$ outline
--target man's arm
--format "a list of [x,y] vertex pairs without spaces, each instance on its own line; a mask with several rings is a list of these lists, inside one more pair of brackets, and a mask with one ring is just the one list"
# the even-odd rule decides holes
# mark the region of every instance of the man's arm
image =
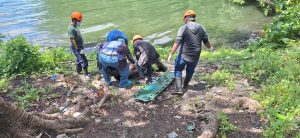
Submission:
[[71,43],[74,48],[80,50],[82,49],[80,48],[78,40],[79,40],[79,36],[77,32],[75,31],[77,30],[72,30],[72,36],[70,38]]
[[132,56],[128,48],[127,52],[128,51],[126,54],[126,56],[130,62],[130,63],[135,64],[135,61]]
[[204,31],[203,36],[203,42],[205,46],[205,47],[209,48],[212,53],[213,49],[212,45],[211,45],[209,40],[208,39],[208,35],[204,27],[200,26],[202,27]]
[[179,28],[175,42],[172,47],[170,51],[170,53],[168,57],[167,62],[170,62],[172,55],[175,53],[179,46],[181,42],[183,37],[183,33],[186,27],[187,26],[183,26]]
[[127,45],[123,45],[123,46],[118,47],[117,52],[121,54],[124,54],[129,61],[133,64],[135,64],[135,61],[130,52],[129,47],[128,49]]

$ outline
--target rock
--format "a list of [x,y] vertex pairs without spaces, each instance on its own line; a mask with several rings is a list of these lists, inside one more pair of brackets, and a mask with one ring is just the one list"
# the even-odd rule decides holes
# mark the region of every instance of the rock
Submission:
[[115,119],[113,119],[113,121],[115,124],[121,121],[121,119],[117,118]]
[[59,110],[55,105],[49,105],[51,106],[45,109],[45,113],[50,114],[57,112],[55,111],[59,111]]
[[57,135],[56,138],[70,138],[65,134],[59,134],[61,135]]
[[83,114],[79,112],[75,112],[72,116],[75,118],[84,118],[84,115]]
[[247,109],[251,111],[259,111],[261,108],[260,103],[257,101],[253,99],[247,97],[243,97],[240,99],[242,104],[243,109]]
[[177,115],[175,116],[174,117],[174,118],[179,119],[183,118],[182,117]]
[[146,112],[145,111],[144,107],[142,107],[137,111],[140,113]]
[[213,138],[215,137],[219,127],[219,123],[220,123],[215,114],[216,113],[208,113],[204,116],[208,118],[209,118],[207,123],[201,123],[201,127],[203,130],[202,134],[196,138]]
[[99,124],[102,120],[103,119],[97,118],[95,120],[95,124]]

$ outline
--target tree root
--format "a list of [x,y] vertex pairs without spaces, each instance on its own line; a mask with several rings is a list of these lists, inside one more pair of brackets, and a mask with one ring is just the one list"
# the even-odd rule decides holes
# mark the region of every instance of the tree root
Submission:
[[[33,114],[25,112],[14,105],[0,98],[0,130],[8,133],[12,135],[10,136],[17,137],[33,137],[30,135],[35,135],[37,134],[33,134],[35,129],[36,130],[43,130],[50,129],[54,130],[58,132],[62,130],[66,130],[68,132],[77,132],[82,131],[82,127],[86,125],[91,121],[84,118],[77,119],[73,118],[60,119],[50,120],[49,119],[49,118],[53,118],[54,115],[49,115],[37,113],[33,113]],[[38,115],[33,115],[36,114]]]
[[204,121],[201,125],[201,128],[203,128],[203,131],[201,135],[196,138],[212,138],[216,137],[217,132],[219,127],[220,122],[217,117],[215,113],[212,113],[210,112],[200,117],[208,118],[208,123],[204,123]]
[[29,114],[34,115],[35,115],[42,118],[43,119],[51,120],[58,119],[62,119],[68,117],[66,116],[65,116],[59,113],[48,114],[39,112],[33,112]]
[[60,132],[63,133],[70,134],[77,133],[84,131],[84,128],[77,128],[75,129],[65,129]]

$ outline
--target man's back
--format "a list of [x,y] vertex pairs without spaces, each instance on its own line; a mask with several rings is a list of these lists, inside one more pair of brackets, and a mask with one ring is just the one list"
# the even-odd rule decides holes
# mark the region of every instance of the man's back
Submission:
[[180,44],[180,47],[179,52],[181,52],[183,59],[190,62],[194,62],[199,60],[201,49],[201,45],[203,40],[207,40],[208,38],[207,34],[205,30],[200,24],[194,22],[190,22],[180,27],[176,41]]

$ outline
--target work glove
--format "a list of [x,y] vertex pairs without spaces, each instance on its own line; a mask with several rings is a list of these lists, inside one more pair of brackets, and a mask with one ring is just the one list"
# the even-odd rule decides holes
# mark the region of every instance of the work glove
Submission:
[[167,63],[170,63],[172,56],[172,54],[170,53],[167,60]]
[[82,48],[79,53],[82,54],[86,53],[85,52],[84,48],[83,50]]
[[212,46],[209,50],[209,52],[214,52],[214,48]]

